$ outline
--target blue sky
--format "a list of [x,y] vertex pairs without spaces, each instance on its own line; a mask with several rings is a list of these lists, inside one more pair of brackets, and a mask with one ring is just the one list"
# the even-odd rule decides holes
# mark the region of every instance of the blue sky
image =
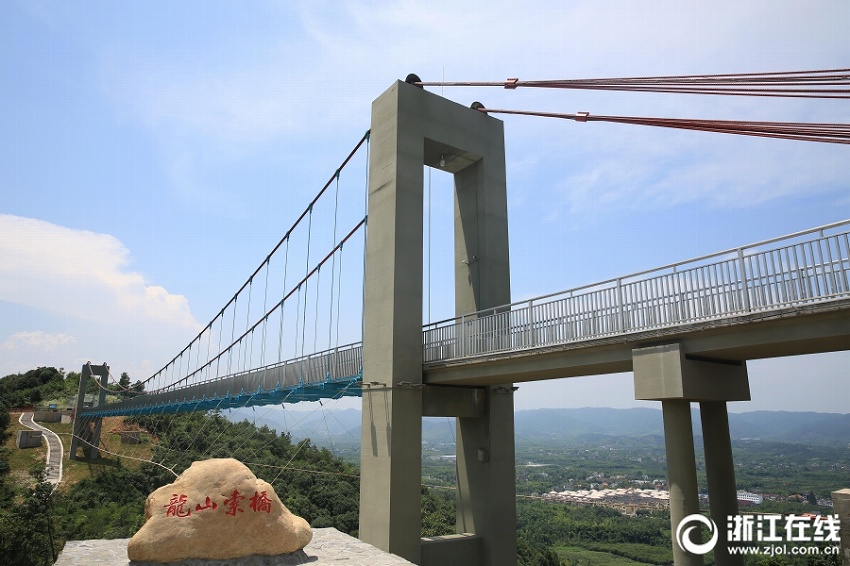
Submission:
[[[0,3],[0,287],[0,376],[48,364],[77,371],[84,361],[108,362],[116,374],[127,370],[133,379],[148,377],[179,351],[219,310],[271,249],[369,126],[371,100],[412,71],[426,80],[542,79],[806,70],[848,67],[850,4],[842,0],[770,3],[645,1],[503,2],[317,2],[9,2]],[[584,123],[505,116],[513,293],[515,301],[850,218],[850,162],[847,147],[598,123]],[[491,107],[638,116],[847,123],[848,102],[598,92],[431,88],[464,106],[477,99]],[[734,408],[848,412],[850,405],[850,353],[812,357],[754,362],[749,366],[754,401]],[[635,406],[628,374],[522,385],[516,406]],[[432,321],[452,315],[448,275],[450,188],[444,175],[432,175],[432,273],[429,281]]]

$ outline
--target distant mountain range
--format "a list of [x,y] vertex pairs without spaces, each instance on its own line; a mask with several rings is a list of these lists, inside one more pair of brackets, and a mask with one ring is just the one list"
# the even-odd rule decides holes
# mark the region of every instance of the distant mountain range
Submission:
[[[657,438],[657,442],[663,442],[663,423],[661,410],[645,408],[618,409],[606,408],[580,408],[576,409],[544,409],[515,411],[515,429],[518,444],[525,440],[537,443],[571,443],[604,442],[606,438]],[[850,414],[772,411],[729,413],[732,440],[752,440],[826,446],[850,446]],[[245,419],[281,432],[288,431],[295,441],[309,437],[315,445],[359,444],[361,413],[358,409],[333,410],[318,410],[311,413],[275,408],[267,411],[257,407],[256,413],[246,409],[231,416],[237,420]],[[423,444],[445,444],[454,442],[454,426],[451,420],[434,418],[423,421]],[[698,410],[692,413],[695,435],[700,438],[702,433]]]

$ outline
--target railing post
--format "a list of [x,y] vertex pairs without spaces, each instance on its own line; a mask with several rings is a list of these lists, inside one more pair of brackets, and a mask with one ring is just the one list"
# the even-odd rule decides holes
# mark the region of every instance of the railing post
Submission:
[[465,315],[460,317],[460,327],[458,339],[459,339],[459,345],[460,357],[465,357],[467,348],[466,349],[465,324]]
[[620,331],[625,332],[627,327],[624,300],[623,296],[622,279],[618,278],[616,282],[617,292],[618,309],[619,313]]
[[749,297],[749,290],[747,282],[747,275],[744,257],[743,248],[738,248],[738,258],[741,281],[741,292],[743,307],[746,312],[751,312],[751,307]]
[[535,327],[535,319],[533,305],[534,307],[533,299],[529,299],[528,304],[528,329],[527,346],[532,347],[536,345],[537,339],[534,327]]

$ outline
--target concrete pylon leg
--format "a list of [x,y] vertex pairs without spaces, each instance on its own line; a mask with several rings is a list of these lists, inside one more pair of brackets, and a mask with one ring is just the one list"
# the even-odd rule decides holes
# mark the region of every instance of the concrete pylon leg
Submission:
[[841,562],[842,566],[850,566],[850,489],[842,489],[831,493],[832,499],[834,506],[834,511],[839,517],[840,522],[839,533],[841,557]]
[[496,566],[516,566],[516,525],[513,519],[516,515],[516,503],[515,486],[516,482],[515,457],[513,392],[510,386],[490,387],[489,394],[489,410],[486,416],[478,418],[457,418],[457,425],[457,531],[463,533],[474,533],[482,538],[480,564]]
[[[103,405],[105,401],[105,387],[108,382],[109,366],[105,363],[100,366],[93,366],[88,361],[82,368],[74,414],[73,431],[69,451],[69,459],[78,459],[78,449],[82,446],[85,457],[98,457],[100,452],[90,446],[96,446],[100,436],[101,419],[99,417],[95,422],[97,440],[93,442],[89,432],[88,425],[90,421],[86,421],[83,410],[86,390],[88,379],[100,376],[103,387],[99,396],[99,405]],[[91,455],[94,449],[94,456]]]
[[[689,515],[699,513],[698,489],[697,482],[690,402],[682,400],[666,400],[662,402],[670,502],[671,528],[675,538],[676,530],[682,520]],[[673,546],[674,562],[675,566],[695,566],[703,564],[703,556],[685,552],[675,540]],[[692,539],[696,544],[701,541]]]
[[703,433],[707,480],[710,504],[710,514],[719,532],[718,541],[714,549],[715,563],[719,566],[743,566],[744,562],[742,555],[730,555],[728,551],[727,528],[728,517],[737,515],[739,511],[727,409],[725,402],[720,401],[700,402],[700,414]]
[[83,433],[83,419],[81,413],[83,407],[87,382],[92,374],[90,363],[86,363],[82,368],[78,388],[78,394],[75,406],[74,417],[72,428],[72,434],[69,451],[69,458],[73,460],[79,459],[77,453]]
[[421,507],[421,449],[422,395],[420,389],[375,386],[363,389],[361,459],[361,496],[359,537],[366,542],[416,563],[420,563]]
[[[102,425],[102,417],[96,417],[94,424],[89,457],[92,459],[96,459],[100,457],[100,449],[99,451]],[[102,407],[106,402],[106,398],[109,373],[107,367],[105,371],[101,372],[100,386],[98,396],[98,407]]]

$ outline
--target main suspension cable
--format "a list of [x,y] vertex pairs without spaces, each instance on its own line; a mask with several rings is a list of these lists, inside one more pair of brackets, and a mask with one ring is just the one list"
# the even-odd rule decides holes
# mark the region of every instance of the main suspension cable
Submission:
[[[209,360],[202,366],[189,373],[180,379],[175,379],[166,389],[173,389],[186,383],[196,374],[215,363],[226,354],[231,353],[234,347],[237,346],[261,325],[265,319],[274,314],[277,309],[282,309],[289,298],[296,293],[300,295],[302,285],[306,287],[311,277],[319,271],[323,265],[342,249],[345,243],[358,232],[360,228],[366,226],[366,218],[363,218],[341,239],[339,243],[278,302],[273,305],[260,319],[247,329],[240,336],[232,338],[231,344],[213,358]],[[307,309],[305,289],[305,296],[304,309]],[[304,348],[302,343],[302,358]],[[296,336],[300,333],[296,329]],[[306,316],[303,321],[306,325]],[[303,341],[303,328],[301,332]],[[296,352],[298,347],[296,342]]]
[[[361,138],[328,180],[311,201],[307,207],[300,215],[285,234],[261,263],[248,278],[248,279],[210,322],[203,328],[193,340],[157,372],[148,378],[142,381],[143,386],[151,383],[171,366],[186,352],[195,341],[199,341],[204,333],[211,329],[217,319],[224,316],[226,310],[237,301],[239,295],[251,284],[253,279],[262,270],[264,266],[283,244],[289,241],[289,237],[312,210],[314,206],[338,177],[339,172],[346,166],[365,143],[368,149],[368,141],[371,134],[368,130]],[[230,366],[227,371],[230,372]]]

